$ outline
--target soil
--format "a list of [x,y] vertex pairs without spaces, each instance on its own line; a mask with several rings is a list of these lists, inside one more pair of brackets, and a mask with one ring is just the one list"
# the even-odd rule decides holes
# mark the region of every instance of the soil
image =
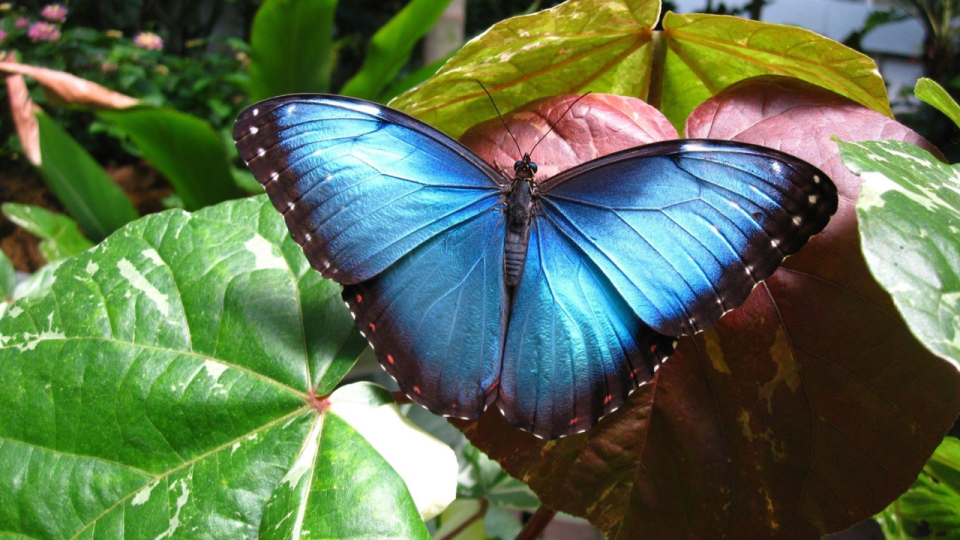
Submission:
[[[151,167],[144,163],[114,167],[109,167],[105,170],[125,192],[141,215],[158,212],[165,209],[161,200],[173,193],[169,183]],[[60,213],[65,213],[63,207],[41,178],[35,171],[21,172],[0,171],[0,202],[13,202],[38,206]],[[14,224],[0,213],[0,248],[11,261],[17,271],[32,273],[45,264],[45,260],[38,250],[39,239]]]

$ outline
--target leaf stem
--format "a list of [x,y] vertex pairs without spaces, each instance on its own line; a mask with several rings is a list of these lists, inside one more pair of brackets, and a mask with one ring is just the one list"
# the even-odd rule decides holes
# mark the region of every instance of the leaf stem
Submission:
[[489,506],[489,501],[485,498],[480,500],[480,506],[478,510],[460,525],[448,534],[441,538],[441,540],[452,540],[472,524],[483,517],[486,513]]
[[540,537],[546,528],[556,515],[556,511],[551,509],[544,505],[541,505],[531,519],[526,523],[521,531],[518,535],[515,540],[534,540]]
[[659,110],[661,105],[665,67],[666,45],[663,31],[653,31],[651,40],[652,48],[649,86],[646,99],[647,103]]

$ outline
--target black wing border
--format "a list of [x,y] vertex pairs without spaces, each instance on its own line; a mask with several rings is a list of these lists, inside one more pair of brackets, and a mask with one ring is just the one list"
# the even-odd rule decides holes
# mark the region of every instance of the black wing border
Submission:
[[[255,125],[255,119],[260,116],[252,111],[267,107],[272,111],[288,104],[305,103],[320,99],[336,102],[342,102],[365,107],[373,107],[378,110],[381,120],[404,127],[430,138],[448,148],[474,166],[493,181],[491,188],[503,189],[509,186],[502,175],[498,174],[491,166],[457,140],[428,124],[412,116],[387,106],[363,99],[333,94],[319,93],[293,93],[273,97],[257,102],[245,108],[237,117],[232,134],[235,143],[246,137],[251,135],[250,127]],[[356,111],[356,108],[344,107]]]

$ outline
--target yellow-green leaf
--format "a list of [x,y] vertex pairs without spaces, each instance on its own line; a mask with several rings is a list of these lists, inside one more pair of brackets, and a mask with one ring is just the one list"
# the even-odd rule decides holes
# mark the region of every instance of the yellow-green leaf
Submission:
[[796,77],[836,92],[881,113],[892,116],[884,83],[873,60],[859,52],[805,29],[789,26],[765,23],[731,16],[667,13],[663,22],[668,50],[666,56],[661,110],[679,130],[689,113],[700,103],[733,83],[758,75],[775,74]]
[[430,80],[393,100],[390,105],[414,115],[455,137],[474,124],[497,115],[477,81],[481,82],[490,90],[502,111],[509,110],[544,96],[591,91],[643,97],[647,93],[652,30],[661,8],[657,0],[583,0],[576,2],[568,2],[551,9],[502,21],[467,44]]
[[920,78],[917,82],[915,89],[915,94],[917,98],[936,108],[946,115],[956,124],[960,127],[960,107],[952,97],[941,86],[931,79],[925,78]]

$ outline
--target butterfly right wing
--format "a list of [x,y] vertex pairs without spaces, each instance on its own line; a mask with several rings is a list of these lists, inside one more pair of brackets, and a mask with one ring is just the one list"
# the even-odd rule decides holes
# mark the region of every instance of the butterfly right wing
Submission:
[[423,243],[381,274],[367,281],[344,287],[343,298],[354,315],[358,327],[371,344],[382,365],[410,398],[436,414],[467,419],[477,418],[496,397],[500,368],[500,358],[507,320],[508,297],[504,279],[505,214],[499,205],[442,232]]

